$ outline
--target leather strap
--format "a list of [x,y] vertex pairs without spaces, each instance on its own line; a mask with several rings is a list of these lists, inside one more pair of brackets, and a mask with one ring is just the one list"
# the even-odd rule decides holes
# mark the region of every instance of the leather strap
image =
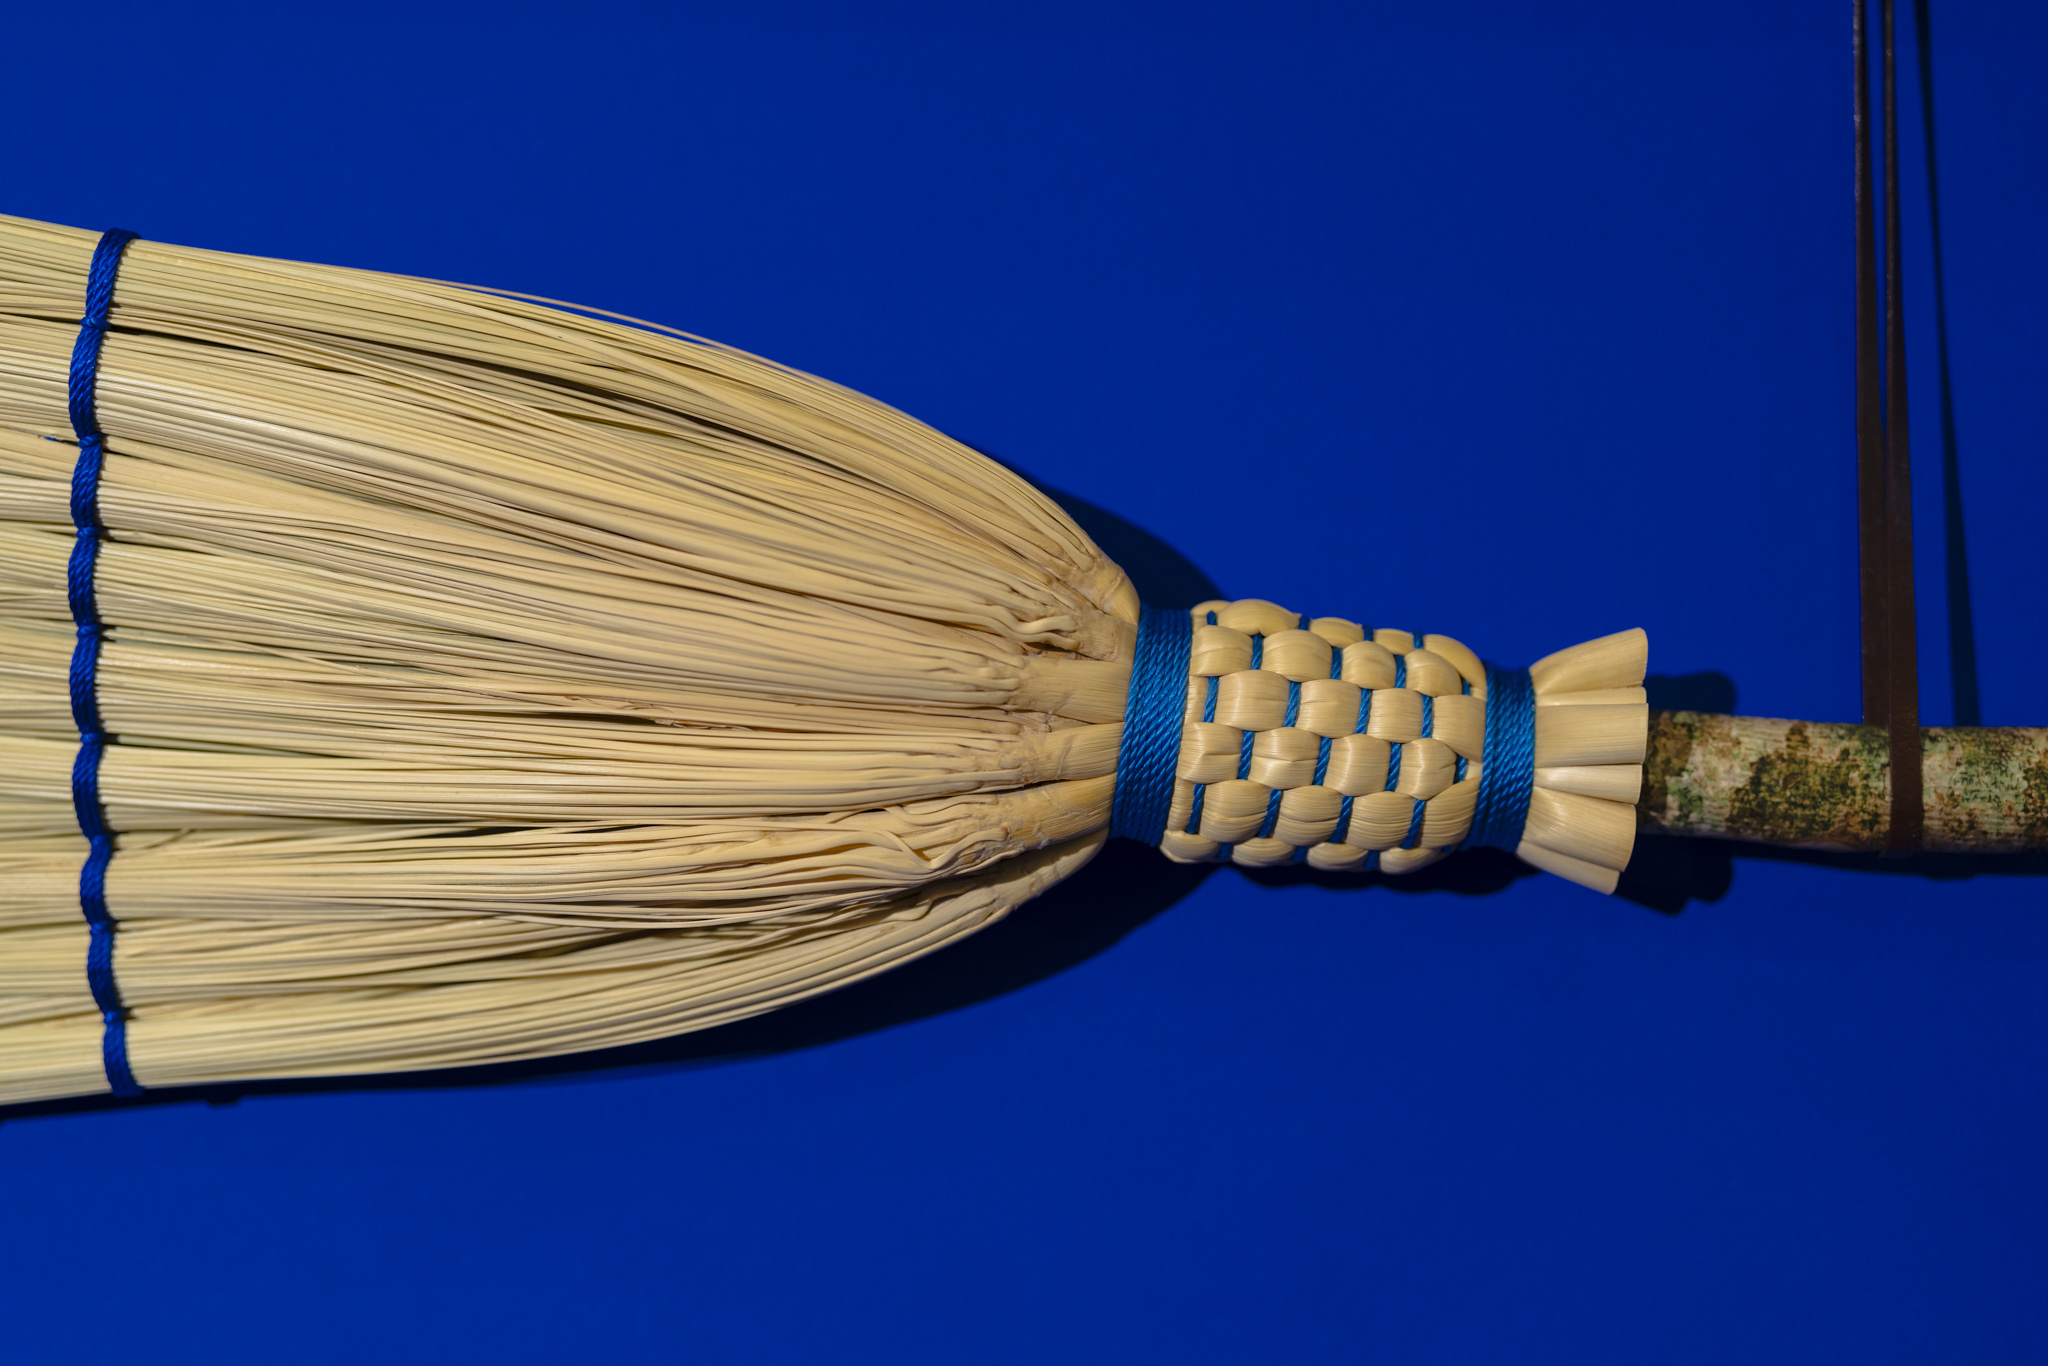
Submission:
[[1872,157],[1866,0],[1853,0],[1856,245],[1856,406],[1864,723],[1886,726],[1889,736],[1891,806],[1886,851],[1903,854],[1921,847],[1924,827],[1922,752],[1919,723],[1905,348],[1902,296],[1893,0],[1878,0],[1881,15],[1885,246],[1882,324],[1880,320]]

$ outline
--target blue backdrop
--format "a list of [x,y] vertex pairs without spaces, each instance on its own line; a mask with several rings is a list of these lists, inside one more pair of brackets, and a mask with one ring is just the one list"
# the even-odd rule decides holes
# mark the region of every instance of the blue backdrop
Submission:
[[[1091,3],[400,8],[12,7],[0,103],[6,212],[214,247],[485,282],[665,320],[850,383],[917,414],[1059,490],[1158,602],[1238,595],[1457,635],[1504,662],[1634,624],[1648,628],[1663,697],[1766,715],[1853,720],[1857,708],[1847,4],[1309,6]],[[1804,859],[1653,842],[1612,901],[1482,854],[1408,882],[1178,870],[1132,845],[980,938],[889,978],[778,1016],[584,1066],[0,1113],[0,1300],[10,1361],[407,1362],[2039,1362],[2048,1198],[2048,916],[2040,865]],[[1954,408],[1985,722],[2048,724],[2048,643],[2034,595],[2048,476],[2038,425],[2048,341],[2048,22],[2034,6],[1934,0],[1931,30]],[[1953,716],[1927,176],[1916,103],[1904,138],[1926,714]]]

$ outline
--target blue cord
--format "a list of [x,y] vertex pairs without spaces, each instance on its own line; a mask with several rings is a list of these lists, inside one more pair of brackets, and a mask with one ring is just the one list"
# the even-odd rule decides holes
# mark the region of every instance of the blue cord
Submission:
[[69,672],[70,702],[81,744],[73,768],[72,791],[78,826],[90,845],[79,880],[81,909],[91,929],[86,974],[93,999],[103,1018],[103,1064],[111,1092],[125,1096],[141,1092],[127,1057],[126,1016],[113,970],[116,923],[106,903],[106,874],[117,844],[107,822],[98,783],[101,764],[108,741],[97,701],[96,674],[106,627],[97,614],[95,571],[104,528],[99,516],[98,492],[105,461],[105,437],[98,425],[95,400],[100,356],[107,330],[115,280],[126,246],[138,236],[123,229],[107,230],[97,244],[88,273],[85,307],[69,370],[69,418],[79,442],[69,505],[77,535],[68,568],[67,597],[78,635]]
[[[1427,802],[1421,799],[1415,799],[1409,827],[1400,845],[1404,850],[1418,847],[1420,840]],[[1434,696],[1423,693],[1421,705],[1422,714],[1420,733],[1422,738],[1433,738]]]
[[[1237,779],[1248,780],[1256,733],[1248,728],[1242,734]],[[1253,671],[1260,670],[1263,660],[1264,634],[1254,632],[1251,637],[1251,653],[1248,668]],[[1232,860],[1234,842],[1223,842],[1219,844],[1218,855],[1219,860],[1226,863]],[[1198,802],[1201,794],[1199,789],[1197,795]],[[1274,809],[1269,803],[1269,812]]]
[[1190,662],[1193,626],[1188,612],[1144,607],[1141,614],[1116,773],[1110,832],[1156,844],[1166,828],[1179,752]]
[[[1206,723],[1214,723],[1218,704],[1220,679],[1216,676],[1207,676],[1207,682],[1202,720]],[[1197,784],[1194,790],[1186,833],[1198,835],[1202,814],[1207,784]],[[1206,624],[1217,625],[1217,613],[1212,610],[1206,614]]]
[[[1266,812],[1258,833],[1258,838],[1270,838],[1275,830],[1283,794],[1281,789],[1276,787],[1270,793]],[[1299,719],[1301,692],[1301,683],[1290,679],[1288,700],[1282,725],[1289,728],[1295,727]]]
[[[1171,802],[1193,629],[1188,614],[1145,608],[1141,619],[1113,803],[1111,832],[1155,843]],[[1534,691],[1528,672],[1488,667],[1483,770],[1470,834],[1459,848],[1481,845],[1513,850],[1519,844],[1533,788]],[[81,719],[80,771],[97,771],[97,749],[105,744],[91,696],[90,675],[100,629],[90,607],[90,561],[94,550],[74,557],[74,614],[79,619],[85,683],[81,694],[79,662],[74,663],[74,707]],[[105,998],[95,977],[95,999],[109,1010],[109,1077],[114,1077],[119,1008],[111,973],[112,921],[99,900],[104,937],[87,893],[87,916],[95,924],[94,961],[105,958]],[[1344,795],[1328,844],[1342,844],[1347,836],[1355,798]],[[1418,848],[1427,804],[1417,799],[1401,848]],[[1391,744],[1384,791],[1398,788],[1403,745]],[[1312,783],[1325,783],[1333,742],[1325,736],[1320,742]],[[1273,834],[1283,794],[1275,789],[1258,832],[1263,839]],[[1186,832],[1199,833],[1206,785],[1195,786]],[[1207,678],[1202,720],[1214,721],[1219,698],[1219,679]],[[1241,742],[1237,776],[1248,779],[1255,736],[1247,730]],[[1354,734],[1368,732],[1372,692],[1362,687]],[[1301,684],[1290,681],[1284,726],[1299,721]],[[81,425],[81,480],[88,477],[85,433],[90,423],[90,377],[85,381],[86,425]],[[1433,737],[1435,698],[1423,696],[1420,736]],[[1251,669],[1261,667],[1264,637],[1253,634]],[[1395,688],[1406,684],[1406,659],[1395,656]],[[1342,677],[1342,652],[1333,652],[1329,677]],[[73,365],[74,422],[78,419],[79,369]],[[109,834],[104,857],[95,849],[100,879],[112,848]],[[84,560],[85,610],[79,609],[80,558]],[[1464,781],[1468,762],[1461,756],[1456,763],[1457,781]],[[101,457],[96,445],[90,457],[94,482]],[[1228,862],[1234,845],[1224,844],[1217,855]],[[1376,869],[1380,859],[1373,851],[1363,866]],[[103,829],[94,788],[94,820]],[[83,805],[80,827],[92,832]],[[1305,847],[1295,850],[1294,862],[1305,860]],[[1460,685],[1463,695],[1473,692],[1469,679]],[[1414,633],[1415,647],[1425,648],[1421,633]],[[103,304],[97,334],[105,333]],[[112,266],[106,272],[110,293]]]
[[1488,665],[1483,768],[1470,835],[1460,847],[1485,846],[1512,851],[1519,845],[1533,788],[1535,694],[1528,670],[1503,670]]
[[[1345,795],[1341,798],[1338,821],[1327,842],[1332,844],[1341,845],[1346,841],[1355,799],[1352,795]],[[1354,735],[1367,733],[1370,719],[1373,693],[1370,688],[1361,687],[1358,713],[1354,727]]]
[[[1455,771],[1455,781],[1462,782],[1467,779],[1468,771],[1468,760],[1464,755],[1459,755],[1456,760]],[[1472,682],[1468,679],[1461,679],[1461,695],[1470,695],[1472,691]]]
[[[1390,741],[1389,765],[1384,790],[1391,792],[1395,790],[1398,782],[1402,758],[1402,741]],[[1406,682],[1406,662],[1404,656],[1395,656],[1395,664],[1394,689],[1404,689]]]
[[[1247,728],[1242,734],[1239,767],[1236,775],[1239,780],[1248,779],[1256,732]],[[1248,669],[1255,672],[1262,667],[1264,637],[1261,633],[1251,636],[1251,654]]]

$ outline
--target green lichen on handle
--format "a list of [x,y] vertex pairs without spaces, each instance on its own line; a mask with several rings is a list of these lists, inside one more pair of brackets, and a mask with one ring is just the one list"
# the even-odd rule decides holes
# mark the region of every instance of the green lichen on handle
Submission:
[[2039,848],[2048,847],[2048,752],[2025,766],[2017,818],[2019,830],[2028,847]]
[[[1656,711],[1651,719],[1639,824],[1646,831],[1742,839],[1780,845],[1855,850],[1881,850],[1889,820],[1889,740],[1882,727]],[[2009,728],[1931,728],[1923,730],[1927,849],[1988,851],[2048,848],[2048,730]]]
[[1703,728],[1728,719],[1710,714],[1683,712],[1651,712],[1642,794],[1639,803],[1639,827],[1673,833],[1693,833],[1705,816],[1699,786],[1688,780],[1692,753],[1701,741]]
[[1750,757],[1748,779],[1729,793],[1725,830],[1730,837],[1774,844],[1839,848],[1881,848],[1888,817],[1887,736],[1876,727],[1816,727],[1793,721],[1775,747],[1758,750]]

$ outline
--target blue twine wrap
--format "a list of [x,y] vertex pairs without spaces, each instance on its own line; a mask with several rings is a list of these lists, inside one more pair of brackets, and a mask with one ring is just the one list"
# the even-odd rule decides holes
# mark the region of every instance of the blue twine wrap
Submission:
[[[1171,802],[1187,694],[1193,627],[1188,611],[1144,607],[1141,614],[1116,773],[1109,833],[1157,844],[1165,830]],[[1213,680],[1209,707],[1214,705]]]
[[[1192,834],[1197,833],[1200,827],[1207,785],[1197,784],[1194,790],[1186,832]],[[1214,722],[1219,700],[1219,677],[1207,676],[1207,681],[1202,720],[1206,723]],[[1207,625],[1217,624],[1217,613],[1212,610],[1206,614]]]
[[[1186,615],[1145,611],[1128,702],[1124,746],[1120,754],[1112,831],[1155,843],[1171,800],[1181,718],[1187,705],[1184,672],[1190,651],[1192,627]],[[1528,671],[1488,667],[1482,774],[1471,829],[1459,847],[1488,846],[1513,851],[1520,845],[1534,784],[1535,691]],[[1171,618],[1177,689],[1144,671],[1162,664],[1152,632],[1166,627]],[[1427,804],[1417,798],[1398,848],[1420,848]],[[1356,798],[1343,794],[1334,827],[1323,843],[1340,845],[1346,840]],[[1256,836],[1268,839],[1275,831],[1283,794],[1277,789],[1270,794]],[[1389,793],[1399,787],[1404,745],[1391,742],[1384,788]],[[1332,756],[1333,740],[1321,737],[1311,783],[1324,784]],[[1297,725],[1301,704],[1301,683],[1290,679],[1283,726]],[[1206,785],[1195,784],[1185,831],[1199,833]],[[1242,738],[1236,776],[1248,778],[1256,735],[1247,729]],[[1354,733],[1367,734],[1374,692],[1362,687]],[[1433,738],[1437,699],[1423,695],[1419,736]],[[1217,711],[1219,678],[1207,676],[1202,719],[1213,722]],[[1250,669],[1262,666],[1264,634],[1251,631]],[[1406,657],[1394,657],[1394,688],[1407,684]],[[1342,652],[1332,651],[1329,678],[1342,677]],[[1465,781],[1469,762],[1461,755],[1456,762],[1456,780]],[[1230,862],[1234,845],[1220,843],[1214,857]],[[1379,868],[1380,854],[1369,850],[1362,867]],[[1126,790],[1140,788],[1157,795],[1127,799]],[[1304,863],[1308,847],[1295,848],[1291,860]],[[1420,632],[1413,635],[1415,649],[1428,648]],[[1468,678],[1459,687],[1464,696],[1475,690]],[[1146,809],[1159,810],[1160,819],[1135,814]],[[1152,758],[1143,762],[1134,756],[1148,748]],[[1143,732],[1155,737],[1141,744],[1136,737]],[[1216,625],[1216,611],[1206,615]]]
[[77,824],[90,845],[78,882],[81,910],[91,929],[86,973],[93,1000],[104,1018],[103,1063],[110,1089],[118,1096],[140,1093],[127,1056],[126,1017],[114,972],[114,941],[117,925],[106,904],[106,874],[117,844],[108,825],[99,789],[99,771],[109,737],[105,731],[96,695],[96,675],[105,629],[96,605],[95,570],[104,528],[99,515],[98,492],[105,459],[105,437],[97,421],[96,392],[100,356],[108,326],[116,277],[125,248],[138,234],[115,228],[104,233],[97,245],[88,272],[85,307],[69,370],[69,417],[79,443],[69,503],[76,536],[68,567],[67,598],[78,636],[69,672],[70,703],[80,742],[71,780]]
[[[1270,838],[1275,830],[1283,794],[1282,789],[1274,788],[1269,794],[1267,808],[1257,834],[1258,839]],[[1288,684],[1289,691],[1282,725],[1286,727],[1293,727],[1298,723],[1301,703],[1301,684],[1297,681],[1290,680]]]
[[[1248,729],[1242,732],[1239,761],[1236,777],[1240,780],[1248,780],[1257,733]],[[1263,661],[1264,637],[1262,633],[1252,633],[1249,669],[1258,671]],[[1193,807],[1193,815],[1189,829],[1192,834],[1199,831],[1200,804],[1207,785],[1197,786]],[[1231,862],[1234,843],[1220,841],[1216,858],[1224,862]],[[1213,719],[1213,707],[1205,707],[1205,721]],[[1213,625],[1215,613],[1210,613],[1210,620]],[[1212,690],[1216,683],[1212,680]]]
[[1528,670],[1503,670],[1488,664],[1483,767],[1471,831],[1461,847],[1486,846],[1513,851],[1520,843],[1533,788],[1535,693]]
[[[1415,798],[1408,828],[1399,847],[1405,850],[1411,850],[1419,846],[1426,812],[1426,800]],[[1420,734],[1422,738],[1433,738],[1434,706],[1434,696],[1423,694],[1421,704]]]

